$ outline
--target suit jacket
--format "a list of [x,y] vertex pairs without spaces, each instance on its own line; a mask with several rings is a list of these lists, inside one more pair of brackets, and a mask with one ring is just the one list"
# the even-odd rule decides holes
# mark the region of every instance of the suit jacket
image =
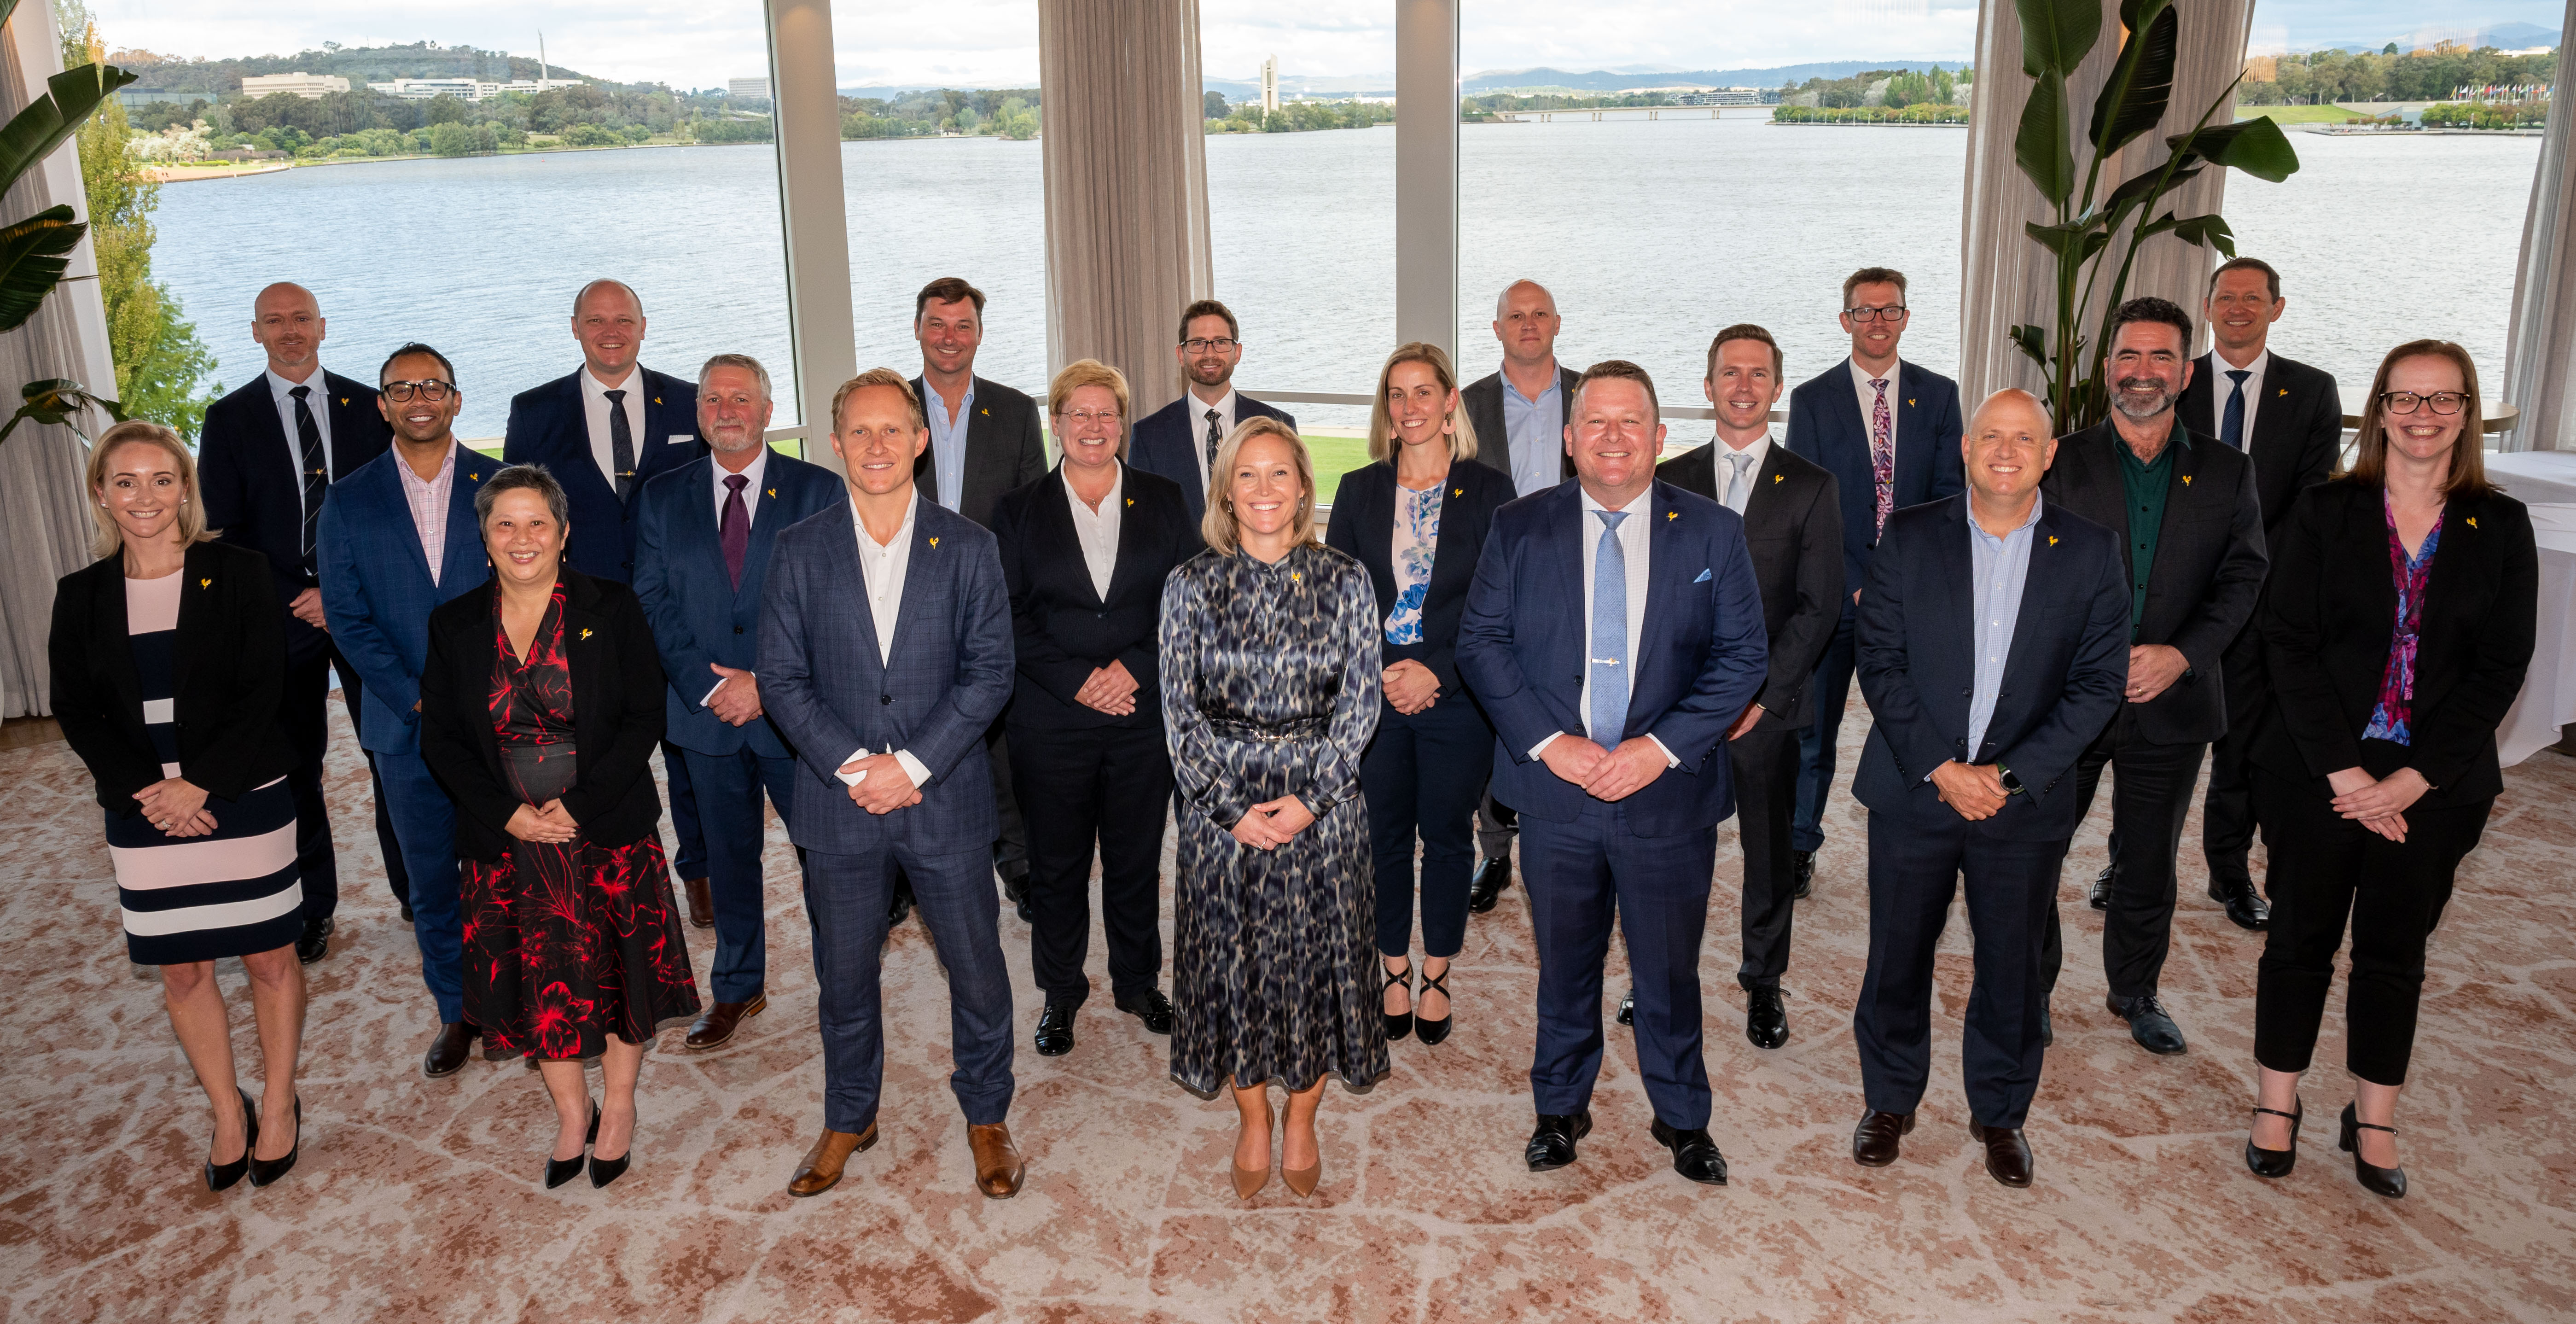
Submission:
[[[232,800],[291,771],[300,762],[277,719],[284,664],[283,637],[267,558],[252,549],[201,541],[186,548],[174,654],[174,708],[181,777],[221,799]],[[164,778],[161,761],[145,724],[130,635],[121,551],[59,579],[48,643],[53,711],[66,740],[91,771],[97,802],[112,813],[134,813],[134,794]]]
[[[800,759],[791,836],[798,846],[848,855],[883,849],[898,839],[928,854],[988,849],[999,830],[983,736],[1011,696],[1014,673],[1010,605],[992,533],[933,503],[921,495],[890,658],[882,662],[856,546],[857,515],[846,501],[780,531],[764,591],[756,666],[767,710]],[[909,751],[931,774],[920,804],[878,816],[856,807],[835,773],[860,748]]]
[[[2343,425],[2338,385],[2328,373],[2273,353],[2262,385],[2266,395],[2255,412],[2247,453],[2253,462],[2267,544],[2275,542],[2298,494],[2328,478],[2339,458]],[[2212,407],[2225,401],[2216,388],[2233,385],[2222,375],[2226,365],[2207,352],[2194,361],[2193,377],[2177,403],[2179,417],[2190,427],[2214,438],[2218,425]]]
[[[1863,587],[1878,536],[1875,509],[1876,480],[1870,452],[1870,424],[1860,411],[1848,356],[1792,391],[1786,439],[1791,451],[1824,467],[1837,481],[1843,517],[1845,615],[1850,615],[1849,595]],[[1961,448],[1964,421],[1955,381],[1900,358],[1898,379],[1889,390],[1894,434],[1893,506],[1898,509],[1962,493],[1964,488]]]
[[[954,510],[985,529],[992,527],[994,508],[1001,496],[1040,478],[1048,469],[1040,405],[1025,393],[980,377],[974,378],[972,413],[959,415],[967,430],[962,494]],[[940,502],[934,444],[925,446],[915,464],[915,481],[926,502]],[[918,375],[910,383],[925,412],[946,408]]]
[[633,578],[635,550],[633,499],[650,479],[709,454],[697,431],[695,388],[688,381],[640,367],[627,388],[643,392],[644,433],[635,437],[636,480],[624,504],[593,456],[580,379],[584,368],[521,393],[512,399],[505,432],[504,461],[509,464],[544,464],[568,494],[569,530],[565,563],[591,576],[627,583]]
[[761,757],[786,757],[790,752],[767,715],[738,727],[719,718],[702,703],[719,680],[710,664],[754,670],[760,602],[772,551],[780,530],[845,500],[843,481],[829,470],[769,450],[761,489],[744,492],[751,521],[739,586],[730,581],[724,562],[715,497],[712,454],[650,479],[636,499],[636,566],[633,586],[658,647],[666,677],[665,730],[672,744],[707,755],[728,755],[748,745]]
[[491,576],[474,509],[476,491],[498,464],[458,444],[447,520],[441,572],[433,583],[396,467],[404,461],[392,450],[331,486],[316,536],[324,610],[336,652],[362,682],[361,747],[372,752],[409,754],[417,751],[419,679],[427,657],[429,616],[439,604],[473,590]]
[[1385,665],[1410,658],[1425,663],[1439,680],[1442,701],[1456,701],[1465,697],[1456,662],[1459,621],[1496,511],[1516,498],[1510,477],[1482,464],[1453,463],[1443,487],[1439,533],[1421,612],[1423,641],[1400,645],[1385,642],[1383,620],[1395,606],[1397,591],[1391,558],[1398,485],[1393,464],[1379,461],[1345,474],[1338,485],[1325,543],[1357,560],[1366,569],[1378,599],[1379,640]]
[[[1181,488],[1189,524],[1195,536],[1206,510],[1206,474],[1195,452],[1196,437],[1203,431],[1205,407],[1185,392],[1183,396],[1135,423],[1130,437],[1127,459],[1132,468],[1173,481]],[[1255,416],[1276,418],[1294,429],[1297,421],[1289,412],[1237,393],[1237,424]]]
[[[560,798],[587,842],[610,848],[623,847],[655,835],[661,807],[647,762],[663,736],[662,676],[652,633],[630,587],[565,569],[559,573],[565,596],[561,634],[573,698],[576,781]],[[461,857],[498,862],[515,843],[505,824],[524,802],[508,785],[489,702],[497,658],[497,581],[488,579],[431,612],[428,656],[421,678],[420,754],[456,804],[455,849]]]
[[1730,764],[1721,751],[1727,731],[1764,683],[1768,658],[1760,599],[1739,516],[1719,504],[1658,481],[1644,497],[1653,539],[1648,592],[1630,686],[1625,730],[1591,734],[1584,725],[1581,689],[1587,666],[1589,624],[1584,602],[1582,490],[1571,483],[1507,504],[1495,515],[1459,629],[1458,670],[1498,731],[1491,794],[1520,813],[1553,822],[1572,822],[1592,800],[1531,756],[1530,749],[1555,731],[1590,738],[1609,749],[1631,736],[1653,735],[1679,763],[1620,803],[1632,834],[1652,838],[1712,827],[1733,811]]
[[1907,508],[1892,515],[1860,600],[1856,627],[1858,680],[1874,717],[1853,792],[1871,811],[1919,821],[1955,821],[1955,811],[1940,802],[1927,776],[1943,762],[1996,763],[2011,770],[2025,787],[1985,826],[2004,839],[2039,841],[2070,839],[2079,821],[2075,781],[2067,774],[2116,713],[2125,689],[2131,598],[2115,533],[2044,500],[1997,704],[1978,749],[1965,745],[1975,676],[1975,599],[1967,496]]
[[[305,571],[302,555],[302,478],[296,444],[287,435],[265,372],[207,407],[198,445],[199,487],[209,527],[220,530],[223,541],[265,553],[281,607],[319,581]],[[342,480],[389,449],[391,431],[379,408],[376,387],[326,371],[308,384],[320,389],[306,402],[327,417],[330,471]],[[308,657],[328,643],[326,634],[290,616],[284,629],[289,656]]]
[[[1755,486],[1743,513],[1746,539],[1762,601],[1768,645],[1768,677],[1755,699],[1765,710],[1757,729],[1804,728],[1812,718],[1810,691],[1814,669],[1831,640],[1848,596],[1843,589],[1842,524],[1835,477],[1774,440],[1754,478]],[[1659,479],[1716,501],[1717,441],[1658,465]]]
[[2410,714],[2410,746],[2361,738],[2376,707],[2394,627],[2396,600],[2381,486],[2337,479],[2307,490],[2287,520],[2260,623],[2269,653],[2273,697],[2248,754],[2256,764],[2286,777],[2321,781],[2327,774],[2358,765],[2378,778],[2410,765],[2434,788],[2417,802],[2427,808],[2471,805],[2501,793],[2495,733],[2521,691],[2534,649],[2538,564],[2527,507],[2502,493],[2453,496],[2446,504],[2421,611]]
[[[1201,550],[1198,526],[1185,518],[1184,492],[1177,483],[1130,466],[1125,471],[1116,557],[1106,598],[1095,590],[1073,521],[1061,465],[1037,481],[1005,495],[996,507],[993,530],[1011,608],[1017,677],[1007,719],[1013,728],[1072,730],[1109,727],[1162,729],[1157,639],[1158,613],[1164,580],[1173,568]],[[1074,701],[1093,670],[1119,661],[1137,684],[1134,713],[1115,717]]]
[[[1499,370],[1462,387],[1461,400],[1478,441],[1477,459],[1508,477],[1512,474],[1513,456],[1505,422],[1503,378]],[[1575,390],[1582,374],[1559,363],[1558,382],[1564,411],[1569,418]],[[1564,456],[1561,433],[1554,444],[1559,454],[1560,482],[1575,476],[1570,456]]]
[[[2145,740],[2163,745],[2217,741],[2229,728],[2225,655],[2254,613],[2267,565],[2254,468],[2243,454],[2185,427],[2180,438],[2168,442],[2172,472],[2149,579],[2146,611],[2133,633],[2133,645],[2162,644],[2179,649],[2190,666],[2182,678],[2139,709],[2137,730]],[[2108,420],[2060,440],[2053,465],[2042,479],[2044,499],[2119,534],[2124,585],[2133,582],[2135,538],[2130,538],[2121,453],[2125,445]]]

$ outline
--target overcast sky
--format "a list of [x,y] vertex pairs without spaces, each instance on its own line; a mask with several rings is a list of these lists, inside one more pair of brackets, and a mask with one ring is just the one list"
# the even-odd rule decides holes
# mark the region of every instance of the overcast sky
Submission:
[[[550,57],[592,76],[702,88],[767,70],[758,0],[371,0],[363,5],[250,4],[232,0],[89,0],[110,46],[216,58],[301,51],[329,41],[361,46],[431,40],[534,56],[541,28]],[[1694,0],[1462,0],[1462,65],[1467,72],[1524,68],[1746,68],[1840,59],[1963,59],[1973,51],[1975,0]],[[934,5],[837,0],[835,25],[841,83],[1034,84],[1037,70],[1035,0],[942,0]],[[1388,0],[1202,0],[1203,65],[1210,78],[1250,79],[1265,55],[1277,55],[1284,73],[1350,75],[1391,70],[1394,5]],[[2560,24],[2560,0],[2268,0],[2256,10],[2256,49],[2470,33],[2498,23]]]

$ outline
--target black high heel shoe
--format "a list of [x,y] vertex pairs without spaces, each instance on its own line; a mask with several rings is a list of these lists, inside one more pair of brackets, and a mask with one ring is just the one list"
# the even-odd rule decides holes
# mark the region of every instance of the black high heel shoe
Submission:
[[1382,968],[1381,1007],[1383,991],[1401,986],[1408,991],[1408,1010],[1401,1014],[1384,1014],[1385,1036],[1390,1043],[1404,1039],[1412,1033],[1415,1021],[1411,986],[1412,968],[1409,961],[1402,971],[1386,971]]
[[595,1100],[589,1100],[590,1119],[584,1141],[585,1153],[566,1160],[548,1159],[545,1171],[544,1186],[550,1190],[565,1184],[582,1172],[585,1164],[587,1147],[596,1140],[600,1122],[600,1112]]
[[2407,1188],[2406,1175],[2402,1167],[2381,1168],[2368,1163],[2360,1157],[2357,1144],[2357,1131],[2364,1129],[2396,1135],[2396,1128],[2358,1122],[2355,1105],[2347,1104],[2341,1115],[2341,1129],[2339,1148],[2354,1155],[2355,1174],[2358,1182],[2370,1191],[2388,1198],[2403,1198]]
[[[633,1156],[633,1137],[630,1133],[627,1153],[614,1159],[605,1159],[593,1154],[589,1160],[588,1172],[590,1183],[594,1189],[603,1188],[620,1177],[629,1169]],[[595,1142],[597,1121],[595,1112],[591,1139]]]
[[296,1128],[288,1155],[275,1160],[265,1160],[251,1157],[248,1166],[248,1179],[254,1187],[265,1187],[282,1178],[295,1166],[300,1148],[300,1126],[301,1114],[300,1093],[293,1099],[293,1114]]
[[1426,1046],[1438,1044],[1446,1039],[1451,1031],[1455,1020],[1454,999],[1445,985],[1446,976],[1454,971],[1454,965],[1437,976],[1424,974],[1421,989],[1423,993],[1436,989],[1451,1001],[1451,1014],[1437,1021],[1416,1016],[1415,1036]]
[[2271,1179],[2285,1178],[2293,1171],[2297,1155],[2297,1138],[2304,1112],[2303,1101],[2294,1099],[2295,1113],[2286,1113],[2259,1106],[2253,1109],[2254,1113],[2285,1117],[2291,1121],[2290,1147],[2283,1150],[2270,1150],[2256,1146],[2249,1134],[2245,1147],[2245,1163],[2256,1176]]
[[258,1133],[257,1112],[249,1096],[236,1085],[243,1106],[247,1133],[242,1157],[229,1163],[219,1165],[209,1160],[204,1165],[204,1175],[209,1191],[221,1192],[236,1184],[247,1172],[252,1151],[256,1146]]

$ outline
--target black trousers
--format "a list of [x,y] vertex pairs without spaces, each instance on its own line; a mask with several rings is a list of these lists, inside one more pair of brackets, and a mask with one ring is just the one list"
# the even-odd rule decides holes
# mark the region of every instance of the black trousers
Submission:
[[1424,955],[1446,960],[1463,948],[1474,853],[1474,823],[1491,769],[1494,741],[1491,728],[1466,694],[1453,692],[1418,714],[1407,715],[1382,702],[1377,730],[1362,757],[1360,777],[1373,842],[1377,949],[1384,956],[1403,957],[1410,953],[1416,902],[1414,847],[1418,835],[1421,845],[1419,903]]
[[[2206,744],[2156,744],[2138,736],[2135,710],[2126,706],[2077,763],[2079,817],[2090,812],[2104,766],[2114,770],[2113,823],[2110,836],[2114,873],[2104,927],[2103,963],[2111,995],[2126,998],[2156,993],[2170,946],[2171,925],[2177,899],[2178,850]],[[2057,905],[2051,903],[2042,957],[2045,988],[2053,994],[2062,965],[2062,938]]]
[[2399,1087],[2406,1080],[2424,976],[2427,943],[2450,897],[2458,863],[2478,844],[2494,801],[2455,808],[2406,810],[2407,840],[2398,844],[2336,814],[2323,779],[2295,780],[2258,767],[2254,772],[2254,803],[2271,855],[2271,915],[2256,985],[2255,1055],[2262,1067],[2296,1073],[2309,1067],[2348,918],[2351,937],[2346,1065],[2355,1077],[2377,1084]]
[[1090,992],[1085,968],[1091,924],[1090,881],[1095,841],[1101,865],[1101,900],[1113,996],[1125,997],[1155,990],[1161,967],[1158,860],[1175,781],[1160,724],[1058,731],[1021,726],[1011,732],[1013,771],[1025,817],[1033,976],[1046,1002],[1079,1006]]
[[1743,959],[1738,974],[1740,987],[1776,989],[1788,963],[1795,901],[1791,859],[1791,831],[1796,798],[1802,728],[1759,726],[1727,744],[1744,866],[1741,913]]
[[[998,720],[986,732],[986,746],[1000,832],[991,851],[995,871],[1005,880],[1020,880],[1032,873],[1032,858],[1012,764],[1012,755],[1004,724]],[[1041,788],[1032,794],[1043,797],[1047,792]]]
[[[300,760],[287,782],[297,810],[297,850],[302,914],[307,921],[330,918],[336,912],[338,889],[336,853],[327,803],[321,788],[322,767],[327,751],[327,702],[336,654],[327,644],[306,658],[290,657],[284,673],[278,718]],[[399,903],[408,903],[409,885],[380,776],[376,774],[373,756],[368,754],[374,822],[390,890]],[[359,721],[363,688],[352,670],[341,670],[341,689],[354,733]]]
[[2259,721],[2270,700],[2259,631],[2249,626],[2223,654],[2222,667],[2227,686],[2228,732],[2211,747],[2209,780],[2203,803],[2203,851],[2212,880],[2251,882],[2250,856],[2257,825],[2252,796],[2251,767],[2246,759]]

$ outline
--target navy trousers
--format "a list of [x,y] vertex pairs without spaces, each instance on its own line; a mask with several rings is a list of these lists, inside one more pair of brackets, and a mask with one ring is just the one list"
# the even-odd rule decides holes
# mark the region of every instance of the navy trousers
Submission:
[[689,777],[684,752],[666,739],[661,746],[669,803],[678,850],[670,865],[674,878],[681,879],[708,877],[708,851],[702,830],[694,788]]
[[461,907],[458,864],[454,846],[455,816],[453,804],[418,753],[377,753],[375,760],[407,871],[416,943],[421,955],[423,979],[435,1001],[442,1024],[463,1020],[461,966]]
[[1738,974],[1739,985],[1746,990],[1778,988],[1789,961],[1795,902],[1789,843],[1797,772],[1798,731],[1759,726],[1726,744],[1737,805],[1737,821],[1744,866],[1741,909],[1742,960]]
[[1385,956],[1404,957],[1410,952],[1415,910],[1415,840],[1421,841],[1419,902],[1424,955],[1447,960],[1462,949],[1473,863],[1475,820],[1491,768],[1495,738],[1480,712],[1464,693],[1451,693],[1418,714],[1404,715],[1382,701],[1380,721],[1361,761],[1361,781],[1374,847],[1377,948]]
[[1836,772],[1838,736],[1856,667],[1855,617],[1848,603],[1833,635],[1814,672],[1811,693],[1815,708],[1813,723],[1799,734],[1797,788],[1790,840],[1791,849],[1811,853],[1820,849],[1824,840],[1821,821]]
[[764,791],[784,822],[791,815],[796,761],[791,757],[763,758],[747,745],[727,755],[683,750],[705,837],[709,886],[717,938],[710,983],[714,1002],[746,1003],[760,996],[765,986],[765,890],[761,859],[765,840]]
[[1962,1038],[1965,1087],[1973,1121],[1989,1127],[2021,1128],[2039,1079],[2043,1054],[2040,1019],[2045,1003],[2040,967],[2041,944],[2067,839],[2039,842],[2002,839],[1944,809],[1939,819],[1896,818],[1873,811],[1869,816],[1870,947],[1867,970],[1853,1021],[1868,1109],[1908,1114],[1917,1108],[1928,1080],[1930,1011],[1935,952],[1963,873],[1973,940],[1974,971]]
[[997,934],[998,902],[989,847],[926,857],[899,842],[865,855],[807,851],[805,874],[806,901],[813,927],[825,1069],[825,1126],[846,1133],[861,1133],[877,1118],[884,1059],[880,974],[892,878],[898,866],[910,880],[922,920],[930,931],[946,973],[951,1001],[952,1089],[970,1126],[1005,1122],[1013,1095],[1012,993]]
[[1635,995],[1634,1038],[1643,1083],[1656,1117],[1677,1130],[1705,1128],[1711,1114],[1711,1094],[1704,1061],[1698,957],[1706,922],[1717,836],[1716,827],[1652,838],[1633,835],[1620,805],[1591,803],[1571,825],[1522,815],[1519,846],[1540,965],[1536,1049],[1530,1074],[1536,1113],[1561,1116],[1587,1109],[1603,1054],[1602,996],[1603,968],[1614,919],[1626,943]]

